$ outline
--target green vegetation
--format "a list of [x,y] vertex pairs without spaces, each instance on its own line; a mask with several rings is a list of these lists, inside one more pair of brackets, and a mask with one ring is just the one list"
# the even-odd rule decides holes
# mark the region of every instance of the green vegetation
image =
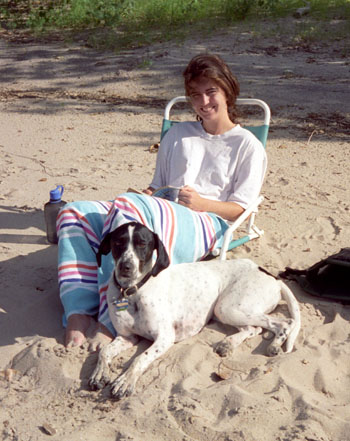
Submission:
[[[26,29],[34,33],[61,32],[72,32],[89,30],[91,44],[118,47],[139,46],[155,41],[161,41],[177,38],[184,38],[191,33],[209,29],[213,31],[243,20],[250,22],[251,18],[256,22],[263,19],[290,16],[299,8],[305,6],[306,2],[302,0],[0,0],[0,26],[9,29]],[[350,13],[350,0],[309,0],[310,10],[308,18],[318,21],[337,19],[344,21],[341,32],[349,33]],[[309,38],[319,33],[318,27],[313,24],[301,30],[301,38]]]

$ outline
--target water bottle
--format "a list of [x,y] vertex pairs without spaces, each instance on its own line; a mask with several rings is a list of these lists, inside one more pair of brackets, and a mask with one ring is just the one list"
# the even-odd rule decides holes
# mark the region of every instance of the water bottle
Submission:
[[44,213],[46,225],[47,239],[51,244],[57,244],[58,240],[56,228],[56,223],[57,217],[59,210],[67,203],[61,199],[64,189],[62,185],[58,185],[56,189],[50,191],[50,201],[44,205]]

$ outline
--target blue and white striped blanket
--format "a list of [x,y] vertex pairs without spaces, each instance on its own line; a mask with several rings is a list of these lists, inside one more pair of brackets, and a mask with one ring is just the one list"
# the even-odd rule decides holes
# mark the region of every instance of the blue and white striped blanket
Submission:
[[109,319],[106,297],[108,281],[114,267],[114,263],[111,255],[103,256],[102,265],[98,268],[95,255],[104,236],[121,225],[131,221],[141,222],[157,234],[162,241],[168,253],[171,264],[197,261],[202,259],[214,249],[221,246],[224,234],[228,226],[224,220],[212,213],[196,212],[173,202],[143,194],[126,193],[116,198],[113,202],[94,202],[88,201],[69,203],[61,211],[57,220],[57,225],[59,240],[59,257],[58,274],[61,300],[65,311],[65,317],[75,313],[93,315],[98,314],[98,320],[114,333],[113,327]]

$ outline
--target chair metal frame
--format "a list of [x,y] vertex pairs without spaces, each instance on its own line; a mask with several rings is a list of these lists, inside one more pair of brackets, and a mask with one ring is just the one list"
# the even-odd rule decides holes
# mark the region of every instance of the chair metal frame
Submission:
[[[225,260],[227,256],[227,251],[231,250],[253,239],[261,237],[265,232],[255,225],[255,217],[258,211],[258,208],[264,198],[261,194],[255,201],[251,203],[239,217],[231,224],[225,233],[222,248],[213,251],[211,255],[218,256],[220,260]],[[253,133],[261,142],[266,149],[266,146],[271,115],[269,106],[262,100],[251,98],[238,98],[236,102],[238,106],[243,105],[251,105],[258,106],[264,111],[264,117],[263,124],[255,126],[243,126]],[[170,127],[179,121],[170,120],[170,113],[174,105],[180,102],[186,102],[189,100],[184,96],[178,96],[169,101],[165,108],[161,132],[161,140]],[[233,239],[234,232],[247,220],[246,234],[238,239]]]

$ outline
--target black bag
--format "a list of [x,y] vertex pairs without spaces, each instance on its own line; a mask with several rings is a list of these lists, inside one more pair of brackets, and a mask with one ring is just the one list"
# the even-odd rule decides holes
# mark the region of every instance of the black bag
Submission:
[[295,281],[308,293],[314,296],[322,297],[326,300],[338,301],[345,304],[350,304],[350,248],[343,248],[337,253],[317,263],[305,270],[297,270],[286,267],[285,271],[280,273],[279,277]]

